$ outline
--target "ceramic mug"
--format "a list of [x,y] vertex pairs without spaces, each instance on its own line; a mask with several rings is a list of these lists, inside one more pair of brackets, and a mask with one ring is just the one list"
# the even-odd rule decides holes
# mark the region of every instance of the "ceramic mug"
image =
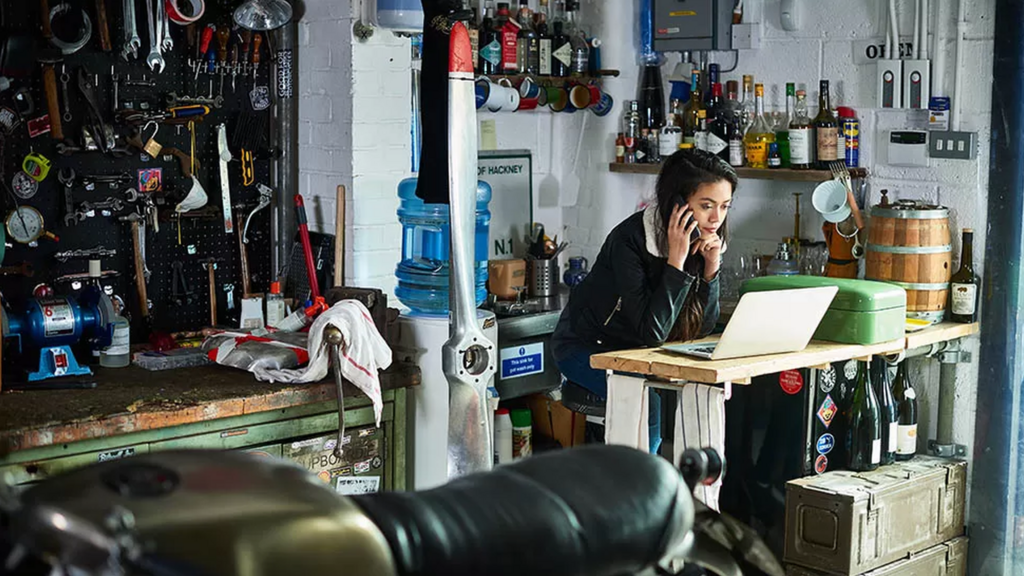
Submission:
[[525,77],[521,82],[519,86],[519,91],[521,98],[538,98],[541,91],[541,88],[529,77]]

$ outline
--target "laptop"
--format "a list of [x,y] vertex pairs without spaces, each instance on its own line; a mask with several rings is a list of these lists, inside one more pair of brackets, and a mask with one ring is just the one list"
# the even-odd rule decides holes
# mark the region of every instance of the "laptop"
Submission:
[[723,333],[718,342],[671,344],[663,345],[662,349],[671,352],[711,360],[717,360],[801,351],[809,342],[838,291],[836,286],[820,287],[757,292],[751,292],[742,296]]

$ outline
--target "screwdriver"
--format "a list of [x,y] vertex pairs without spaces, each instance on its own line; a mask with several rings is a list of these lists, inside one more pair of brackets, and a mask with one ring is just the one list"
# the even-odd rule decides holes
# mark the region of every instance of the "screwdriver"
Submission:
[[232,89],[232,93],[234,93],[236,88],[236,79],[238,72],[238,67],[239,47],[236,42],[231,49],[231,63]]
[[243,77],[248,74],[250,55],[250,44],[252,32],[244,28],[240,33],[241,43],[241,64]]
[[228,51],[228,44],[231,34],[230,29],[226,26],[222,26],[217,30],[218,50],[218,57],[220,72],[220,86],[219,93],[222,97],[223,92],[225,69],[227,65]]
[[197,80],[200,71],[202,67],[202,62],[204,55],[206,55],[209,49],[210,44],[212,40],[215,28],[212,24],[206,26],[203,31],[199,45],[199,53],[197,58],[195,74],[194,80]]
[[253,84],[254,89],[256,84],[258,67],[260,59],[260,47],[263,39],[262,34],[258,33],[253,34],[252,42]]

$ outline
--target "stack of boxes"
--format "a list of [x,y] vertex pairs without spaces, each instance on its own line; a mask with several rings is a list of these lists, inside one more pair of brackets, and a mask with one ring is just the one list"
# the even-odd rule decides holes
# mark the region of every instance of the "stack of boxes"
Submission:
[[867,576],[908,576],[925,574],[939,576],[964,576],[966,572],[967,539],[964,535],[964,515],[966,480],[966,462],[919,456],[912,460],[883,467],[871,472],[836,471],[791,481],[787,484],[785,561],[788,576],[862,575]]

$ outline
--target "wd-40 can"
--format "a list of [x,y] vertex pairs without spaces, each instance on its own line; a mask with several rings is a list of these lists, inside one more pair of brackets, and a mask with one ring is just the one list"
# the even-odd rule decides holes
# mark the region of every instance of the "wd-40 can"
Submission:
[[860,129],[859,120],[854,118],[847,118],[842,120],[842,128],[845,139],[845,163],[847,167],[854,168],[859,166],[859,135]]

